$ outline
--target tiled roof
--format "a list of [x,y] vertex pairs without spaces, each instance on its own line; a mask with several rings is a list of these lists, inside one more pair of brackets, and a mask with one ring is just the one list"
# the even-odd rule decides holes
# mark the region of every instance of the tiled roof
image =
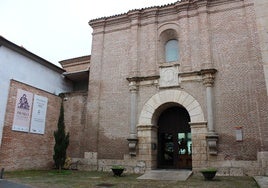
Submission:
[[193,0],[179,0],[173,3],[165,4],[166,5],[155,6],[147,7],[139,9],[134,9],[130,10],[127,12],[123,13],[110,16],[97,18],[95,19],[90,20],[89,22],[92,22],[104,19],[107,19],[116,17],[126,15],[130,12],[135,12],[137,11],[142,12],[149,9],[162,8],[175,5],[175,4],[183,2],[191,1]]

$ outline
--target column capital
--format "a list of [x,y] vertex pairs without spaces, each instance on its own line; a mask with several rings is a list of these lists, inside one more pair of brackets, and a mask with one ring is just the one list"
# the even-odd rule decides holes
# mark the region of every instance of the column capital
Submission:
[[202,69],[201,72],[203,82],[204,86],[208,87],[212,87],[214,83],[215,77],[215,73],[218,71],[215,69]]
[[137,92],[138,88],[137,82],[133,81],[132,80],[129,84],[129,91],[132,92]]

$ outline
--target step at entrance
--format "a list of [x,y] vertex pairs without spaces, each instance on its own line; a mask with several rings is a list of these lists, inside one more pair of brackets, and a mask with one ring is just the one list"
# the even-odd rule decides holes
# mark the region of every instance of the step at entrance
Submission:
[[155,180],[159,180],[176,181],[186,181],[188,178],[192,173],[192,171],[190,170],[178,170],[163,169],[159,170],[155,170],[147,171],[146,173],[136,179],[142,179]]

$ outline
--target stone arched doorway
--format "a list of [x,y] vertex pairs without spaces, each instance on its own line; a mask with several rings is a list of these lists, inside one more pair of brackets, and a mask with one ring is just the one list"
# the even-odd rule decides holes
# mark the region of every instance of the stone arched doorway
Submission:
[[186,109],[182,106],[174,104],[170,104],[171,107],[167,108],[160,114],[157,125],[158,127],[157,140],[158,138],[157,147],[158,145],[157,152],[157,167],[167,169],[192,169],[192,148],[191,133],[191,129],[189,124],[190,120],[190,117]]
[[[185,91],[179,90],[167,90],[161,91],[151,97],[144,105],[141,112],[139,117],[139,121],[137,126],[138,140],[138,150],[139,159],[145,161],[147,169],[155,169],[159,167],[158,155],[159,145],[158,147],[159,142],[158,141],[159,137],[158,132],[158,121],[161,115],[166,110],[175,106],[185,110],[188,115],[190,120],[189,125],[191,128],[192,146],[192,150],[195,150],[194,146],[198,146],[200,140],[195,139],[198,137],[199,139],[198,133],[194,130],[196,126],[199,129],[205,130],[205,134],[207,128],[202,109],[200,105],[195,98]],[[200,157],[192,152],[192,161],[199,160]],[[202,146],[202,150],[204,150],[204,154],[205,156],[206,145]],[[205,136],[203,136],[201,141],[205,141]],[[179,163],[177,167],[180,168],[180,164]],[[172,166],[176,168],[176,165]],[[188,168],[192,166],[188,166]]]

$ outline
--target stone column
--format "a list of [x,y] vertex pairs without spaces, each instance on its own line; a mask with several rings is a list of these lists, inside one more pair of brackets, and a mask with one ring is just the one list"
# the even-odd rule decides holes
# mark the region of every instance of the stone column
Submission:
[[128,16],[130,20],[130,30],[131,34],[129,39],[131,46],[130,50],[129,55],[130,66],[129,75],[132,78],[126,78],[129,82],[130,98],[130,129],[130,134],[127,140],[128,140],[129,144],[129,154],[132,156],[136,156],[136,148],[138,139],[137,138],[137,132],[136,128],[137,120],[136,113],[137,115],[137,91],[138,89],[137,84],[137,80],[135,80],[139,74],[139,57],[138,52],[139,35],[140,15],[139,11],[135,10],[128,12]]
[[207,118],[208,134],[206,138],[207,138],[209,150],[209,154],[213,155],[217,155],[217,148],[218,134],[215,132],[214,127],[214,122],[213,103],[214,101],[213,96],[213,88],[215,77],[215,73],[218,71],[215,69],[203,69],[205,70],[201,70],[202,77],[203,79],[203,83],[206,88],[206,94],[207,112]]
[[130,100],[131,105],[130,122],[130,138],[137,138],[136,123],[137,125],[136,114],[136,109],[137,103],[136,105],[137,97],[137,87],[136,82],[130,82],[129,87],[129,88],[131,95],[131,102]]
[[137,112],[137,91],[138,89],[137,84],[135,81],[131,81],[129,84],[129,89],[131,94],[131,98],[130,105],[131,103],[130,120],[130,134],[128,139],[127,139],[129,142],[129,154],[133,156],[136,156],[136,147],[138,139],[137,138],[137,128],[136,130],[137,120],[136,116]]
[[203,83],[206,88],[206,95],[207,113],[207,118],[208,124],[207,122],[208,127],[208,131],[210,132],[214,132],[214,123],[213,106],[213,100],[212,89],[214,81],[214,75],[210,74],[207,74],[203,75]]

